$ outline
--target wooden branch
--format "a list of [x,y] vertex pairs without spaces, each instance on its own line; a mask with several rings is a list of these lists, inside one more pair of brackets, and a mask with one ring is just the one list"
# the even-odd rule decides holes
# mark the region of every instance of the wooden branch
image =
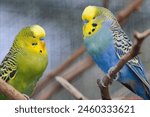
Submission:
[[134,32],[134,37],[138,39],[142,39],[147,38],[150,34],[150,29],[148,29],[142,33],[136,32]]
[[103,0],[103,7],[108,8],[109,8],[109,0]]
[[55,81],[58,81],[65,89],[77,99],[80,100],[87,100],[87,98],[79,91],[65,79],[61,77],[57,76],[55,79],[57,80]]
[[84,46],[82,46],[71,55],[73,56],[71,56],[61,65],[57,68],[51,72],[49,72],[47,76],[40,82],[38,83],[36,88],[36,92],[39,92],[49,81],[57,75],[64,71],[69,65],[81,55],[86,51],[84,50],[86,50]]
[[91,58],[92,57],[85,57],[85,58],[77,63],[72,67],[69,69],[63,74],[61,75],[64,77],[68,80],[69,80],[69,81],[73,79],[71,78],[75,79],[73,78],[77,76],[80,74],[84,71],[91,67],[94,63]]
[[[100,90],[101,98],[104,100],[111,100],[111,98],[109,92],[109,87],[108,86],[106,87],[103,86],[101,81],[99,80],[101,79],[97,79],[97,83]],[[109,82],[107,81],[107,83],[111,83]],[[104,79],[104,78],[103,77],[103,79]],[[103,80],[103,82],[104,82],[104,81]],[[105,82],[106,84],[106,81]]]
[[117,18],[118,22],[121,24],[125,23],[124,22],[131,14],[132,13],[138,10],[139,10],[140,7],[144,0],[133,0],[132,3],[131,3],[124,9],[119,12],[118,11]]
[[[73,81],[71,80],[75,79],[75,77],[87,69],[93,65],[93,62],[90,57],[86,57],[86,58],[82,60],[77,63],[72,67],[65,72],[62,76],[63,77],[68,81]],[[33,98],[36,99],[47,99],[61,89],[61,85],[59,83],[55,82],[51,82],[51,84],[46,86],[45,88],[38,93],[33,95]]]
[[116,76],[117,74],[128,61],[132,59],[139,54],[140,49],[143,42],[145,38],[149,36],[150,34],[149,30],[150,31],[149,29],[147,30],[142,33],[137,33],[139,32],[134,33],[134,37],[135,37],[132,48],[131,49],[128,53],[122,56],[120,60],[109,73],[102,78],[102,81],[98,80],[97,83],[100,89],[102,95],[102,99],[111,99],[110,94],[109,96],[108,86]]
[[0,92],[6,95],[9,99],[22,100],[26,100],[27,98],[22,94],[10,85],[0,78]]

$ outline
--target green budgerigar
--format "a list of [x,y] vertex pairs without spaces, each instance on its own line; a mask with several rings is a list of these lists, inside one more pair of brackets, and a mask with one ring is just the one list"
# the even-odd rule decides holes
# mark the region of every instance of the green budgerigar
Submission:
[[[37,25],[34,25],[23,28],[19,33],[18,33],[13,43],[13,44],[8,53],[0,65],[0,78],[4,80],[15,88],[22,93],[26,95],[31,96],[32,93],[35,87],[37,82],[42,75],[48,63],[48,57],[45,43],[44,39],[45,35],[45,31],[41,26]],[[4,94],[0,93],[0,99],[8,99]]]

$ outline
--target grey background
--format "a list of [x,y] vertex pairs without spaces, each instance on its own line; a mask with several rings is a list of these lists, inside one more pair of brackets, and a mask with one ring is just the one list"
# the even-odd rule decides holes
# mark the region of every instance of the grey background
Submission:
[[[102,6],[103,0],[0,0],[0,61],[2,60],[8,51],[12,44],[15,36],[21,28],[28,25],[37,24],[41,25],[45,29],[47,33],[46,40],[49,57],[49,63],[45,73],[54,69],[66,60],[75,50],[81,46],[83,42],[82,37],[82,27],[81,15],[84,8],[88,5],[93,5]],[[86,96],[91,99],[97,99],[100,97],[99,90],[97,87],[96,82],[97,78],[102,77],[101,72],[95,64],[94,66],[83,73],[75,80],[73,81],[73,85],[79,89]],[[132,40],[133,34],[132,36],[134,30],[141,31],[141,32],[150,27],[150,0],[145,0],[140,11],[134,13],[128,20],[128,22],[123,25],[123,28]],[[147,74],[150,67],[150,36],[144,43],[142,47],[142,53],[141,58],[144,64]],[[131,2],[133,0],[110,0],[109,9],[115,14],[121,9]],[[66,90],[62,89],[61,91],[50,98],[51,99],[74,99]],[[115,82],[111,87],[111,93],[112,93],[119,89],[121,86],[120,84]]]

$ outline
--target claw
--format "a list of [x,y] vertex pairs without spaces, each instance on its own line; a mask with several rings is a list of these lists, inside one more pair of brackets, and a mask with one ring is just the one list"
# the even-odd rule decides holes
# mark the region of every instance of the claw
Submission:
[[[110,80],[111,78],[109,74],[114,70],[114,67],[112,67],[108,70],[108,74],[107,75]],[[118,80],[119,76],[119,72],[118,72],[113,80],[115,81]]]
[[102,80],[102,78],[100,81],[102,86],[105,87],[107,87]]
[[24,94],[23,94],[26,99],[29,100],[30,100],[30,97],[28,95]]

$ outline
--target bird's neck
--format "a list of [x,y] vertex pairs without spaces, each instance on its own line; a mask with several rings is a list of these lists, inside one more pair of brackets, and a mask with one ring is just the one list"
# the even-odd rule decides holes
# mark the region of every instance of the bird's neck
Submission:
[[88,50],[91,54],[94,53],[98,53],[96,52],[100,53],[104,51],[105,51],[105,49],[109,47],[109,45],[113,43],[112,40],[113,42],[112,38],[112,34],[109,28],[107,27],[102,27],[102,29],[100,30],[94,35],[88,38],[84,39],[84,43]]

